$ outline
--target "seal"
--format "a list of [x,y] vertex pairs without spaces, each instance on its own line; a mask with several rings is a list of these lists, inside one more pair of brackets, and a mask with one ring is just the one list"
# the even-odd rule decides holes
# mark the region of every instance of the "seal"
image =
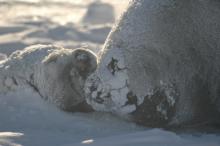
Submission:
[[189,0],[185,1],[177,0],[161,0],[157,1],[151,0],[133,0],[126,11],[111,32],[104,45],[96,72],[89,76],[85,85],[86,100],[95,110],[111,112],[120,115],[129,117],[134,121],[140,124],[153,127],[166,127],[200,125],[215,123],[220,123],[220,55],[219,51],[220,41],[219,42],[220,34],[220,1],[214,0]]
[[89,50],[81,48],[73,50],[69,49],[65,49],[61,47],[52,45],[35,45],[26,48],[20,51],[16,51],[6,59],[1,62],[0,75],[0,92],[5,93],[27,86],[31,87],[44,99],[54,103],[60,108],[66,111],[89,111],[92,109],[87,105],[85,103],[85,98],[83,89],[86,78],[96,69],[97,65],[97,60],[95,54]]

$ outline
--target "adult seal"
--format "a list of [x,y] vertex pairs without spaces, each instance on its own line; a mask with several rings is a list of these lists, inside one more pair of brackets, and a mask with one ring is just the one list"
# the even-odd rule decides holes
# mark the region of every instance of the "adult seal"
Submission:
[[87,102],[96,110],[101,111],[106,111],[129,117],[136,122],[147,126],[158,127],[176,127],[214,125],[219,125],[220,113],[220,18],[220,1],[216,0],[150,0],[133,0],[119,21],[110,34],[99,57],[99,62],[97,70],[88,78],[85,86],[86,98]]

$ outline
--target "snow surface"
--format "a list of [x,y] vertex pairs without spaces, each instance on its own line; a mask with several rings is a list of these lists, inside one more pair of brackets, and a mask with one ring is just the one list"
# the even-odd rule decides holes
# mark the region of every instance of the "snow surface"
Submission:
[[121,146],[126,145],[131,146],[135,145],[142,146],[150,145],[161,146],[167,145],[168,146],[182,146],[186,145],[197,146],[208,146],[206,145],[217,146],[220,144],[220,136],[215,134],[203,134],[199,133],[183,134],[178,134],[160,129],[149,129],[137,126],[137,125],[122,120],[112,115],[104,113],[90,113],[86,114],[80,113],[66,113],[61,111],[52,105],[41,99],[39,95],[29,88],[23,88],[16,92],[12,92],[5,95],[0,95],[0,115],[1,119],[0,124],[0,145],[5,146],[12,146],[16,145],[33,146],[45,145],[46,146],[54,145],[65,146],[74,146],[88,144],[98,146],[109,145]]
[[[50,146],[54,145],[63,146],[92,145],[98,146],[109,145],[121,146],[125,145],[127,146],[132,145],[144,146],[148,145],[153,146],[183,146],[187,145],[192,146],[220,146],[220,137],[219,133],[215,134],[195,133],[186,133],[178,134],[160,129],[152,129],[141,127],[129,122],[125,121],[110,114],[102,113],[90,113],[86,114],[80,113],[67,113],[59,110],[54,105],[44,101],[33,89],[25,87],[15,91],[0,95],[0,146]],[[46,1],[39,3],[40,0],[17,0],[17,2],[4,0],[0,0],[0,61],[4,59],[16,50],[22,49],[27,46],[38,43],[45,44],[57,44],[72,49],[80,47],[86,47],[98,53],[104,42],[111,28],[112,24],[87,25],[81,23],[89,4],[92,0],[60,0]],[[116,18],[121,12],[128,2],[127,0],[103,0],[114,6]],[[10,80],[7,80],[8,84],[10,84]]]

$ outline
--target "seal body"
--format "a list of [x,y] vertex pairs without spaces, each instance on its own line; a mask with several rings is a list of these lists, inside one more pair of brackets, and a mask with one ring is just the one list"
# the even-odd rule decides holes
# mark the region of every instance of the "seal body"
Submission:
[[112,112],[121,115],[128,115],[133,120],[141,124],[149,126],[158,127],[192,125],[207,123],[211,123],[216,120],[219,124],[220,110],[220,34],[220,1],[216,0],[161,0],[157,1],[151,0],[133,0],[125,13],[109,35],[101,54],[97,71],[88,78],[85,88],[87,96],[87,102],[91,104],[95,110]]
[[51,45],[35,45],[24,49],[20,51],[16,51],[5,60],[1,64],[0,73],[1,71],[0,80],[0,89],[1,93],[6,93],[9,91],[15,90],[21,87],[29,86],[33,88],[43,98],[55,104],[60,108],[67,111],[84,110],[75,108],[80,104],[83,104],[85,100],[83,89],[84,84],[86,77],[96,69],[97,64],[96,57],[91,51],[84,49],[77,49],[73,50]]

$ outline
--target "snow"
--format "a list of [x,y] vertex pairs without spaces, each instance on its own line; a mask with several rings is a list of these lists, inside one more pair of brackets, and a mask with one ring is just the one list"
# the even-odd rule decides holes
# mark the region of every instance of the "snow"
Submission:
[[[199,138],[197,137],[192,138],[191,136],[185,136],[181,137],[170,132],[166,131],[162,131],[159,129],[152,129],[154,130],[150,130],[143,132],[138,132],[130,134],[124,135],[115,136],[101,139],[93,140],[90,145],[92,146],[103,145],[109,146],[113,145],[116,146],[134,146],[132,145],[144,146],[148,145],[153,146],[183,146],[187,145],[198,146],[204,146],[211,145],[216,146],[219,144],[212,143],[212,139],[213,141],[216,137],[214,135],[210,135],[207,137],[199,136]],[[116,142],[115,141],[116,139],[120,140]],[[110,143],[106,143],[107,140]],[[206,138],[204,139],[199,139],[201,138]]]
[[[43,145],[62,145],[76,143],[81,143],[81,141],[91,138],[104,137],[126,133],[134,132],[135,131],[144,129],[139,127],[134,124],[123,121],[111,115],[107,115],[102,113],[92,113],[88,114],[76,113],[66,113],[57,109],[54,105],[44,101],[38,94],[31,89],[26,87],[15,92],[11,92],[5,95],[0,95],[0,115],[1,119],[0,124],[0,140],[15,140],[16,143],[24,145],[36,146]],[[5,132],[21,133],[22,135],[14,137],[6,135],[8,133],[2,133]]]
[[[86,24],[86,23],[89,24],[101,24],[110,23],[114,23],[115,19],[114,8],[111,4],[105,3],[99,2],[101,1],[97,1],[93,3],[92,2],[89,6],[88,4],[88,9],[84,18],[83,18],[82,22]],[[104,14],[106,15],[103,15]]]
[[5,54],[0,53],[0,61],[5,60],[7,57]]
[[[160,129],[155,129],[142,127],[111,114],[99,112],[89,113],[69,113],[59,110],[53,103],[47,102],[36,93],[31,87],[23,86],[18,89],[5,93],[0,93],[0,146],[50,146],[55,145],[66,146],[89,145],[101,146],[105,145],[126,146],[132,145],[144,146],[148,145],[153,146],[183,146],[187,145],[192,146],[205,146],[207,145],[216,146],[220,145],[220,137],[219,133],[212,134],[206,133],[177,133]],[[111,21],[106,24],[98,24],[90,25],[81,23],[85,15],[89,5],[93,0],[60,0],[46,1],[39,3],[40,0],[17,0],[17,2],[4,0],[0,0],[0,63],[1,61],[0,69],[2,66],[2,61],[11,55],[14,51],[22,49],[27,46],[40,43],[43,44],[52,44],[62,46],[66,48],[73,49],[80,47],[89,48],[98,54],[112,26]],[[128,92],[127,87],[123,88],[126,84],[127,75],[126,71],[116,72],[118,78],[113,79],[111,73],[105,80],[110,82],[111,86],[123,87],[122,91],[112,91],[113,95],[121,94],[120,97],[124,97]],[[113,6],[115,11],[115,18],[116,20],[126,6],[128,0],[102,0]],[[9,77],[4,80],[5,85],[14,89],[14,81]],[[118,65],[119,69],[124,67],[123,57],[118,53],[115,57],[119,60]],[[108,94],[110,86],[101,87],[100,85],[98,90],[105,90]],[[128,109],[121,109],[121,113],[127,113],[132,107]],[[119,107],[127,101],[122,100],[116,105]],[[6,69],[11,66],[5,66]],[[171,104],[173,99],[170,99]],[[113,107],[110,103],[109,106]],[[112,108],[111,110],[117,110]]]
[[0,95],[0,115],[1,119],[0,124],[0,145],[7,146],[19,145],[30,146],[49,145],[74,146],[87,144],[99,146],[106,145],[113,145],[117,146],[130,145],[130,146],[135,145],[141,146],[150,145],[162,146],[166,145],[173,146],[182,146],[186,145],[193,146],[205,146],[207,145],[218,146],[220,142],[220,136],[217,134],[204,134],[200,133],[182,134],[178,134],[160,129],[147,129],[125,121],[118,118],[112,115],[104,113],[90,113],[86,114],[80,113],[66,113],[61,111],[49,103],[40,98],[39,95],[29,88],[24,88],[16,92],[12,92],[5,95]]

